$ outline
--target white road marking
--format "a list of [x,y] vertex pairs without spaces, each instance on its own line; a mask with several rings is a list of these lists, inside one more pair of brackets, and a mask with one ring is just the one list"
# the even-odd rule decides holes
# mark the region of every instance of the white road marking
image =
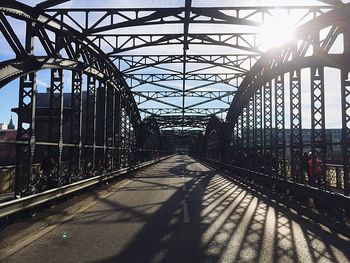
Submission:
[[183,211],[184,223],[186,224],[190,223],[189,211],[188,210],[188,205],[185,199],[183,202]]

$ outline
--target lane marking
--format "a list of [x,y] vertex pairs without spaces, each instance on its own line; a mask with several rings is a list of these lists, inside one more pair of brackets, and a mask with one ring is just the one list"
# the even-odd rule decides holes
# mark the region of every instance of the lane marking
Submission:
[[186,224],[190,223],[189,211],[188,210],[188,205],[185,199],[183,202],[183,219],[185,224]]

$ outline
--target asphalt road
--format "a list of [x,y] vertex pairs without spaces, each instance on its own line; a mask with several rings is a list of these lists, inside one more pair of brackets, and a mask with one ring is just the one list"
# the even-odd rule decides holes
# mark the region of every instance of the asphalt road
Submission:
[[10,257],[2,258],[2,262],[148,262],[204,263],[209,262],[336,262],[343,263],[350,262],[350,244],[349,240],[334,233],[316,223],[295,214],[243,187],[238,185],[185,155],[178,155],[146,169],[133,178],[126,179],[115,186],[111,185],[100,192],[82,200],[74,200],[63,208],[57,207],[58,214],[52,213],[28,226],[14,224],[7,231],[18,236],[15,238],[7,233],[2,233],[0,237],[6,236],[12,242],[4,242],[0,252]]

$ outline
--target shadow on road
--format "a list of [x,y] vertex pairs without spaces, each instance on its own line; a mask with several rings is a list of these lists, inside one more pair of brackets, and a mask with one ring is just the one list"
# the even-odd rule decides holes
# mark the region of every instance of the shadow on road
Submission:
[[[132,209],[124,208],[126,213],[131,214],[130,220],[136,219],[145,221],[145,225],[122,252],[98,262],[322,262],[337,262],[341,263],[349,261],[348,243],[334,234],[323,230],[318,224],[307,221],[271,202],[266,198],[262,200],[256,197],[252,191],[238,186],[189,158],[185,158],[183,162],[170,169],[164,176],[183,176],[187,178],[186,187],[186,193],[180,188],[170,197],[152,217],[133,214]],[[186,199],[190,208],[191,223],[185,224],[183,218],[182,203],[186,194]],[[170,186],[159,183],[153,183],[148,190],[157,189]],[[135,191],[136,189],[126,187],[125,191]],[[121,209],[117,205],[115,209]]]

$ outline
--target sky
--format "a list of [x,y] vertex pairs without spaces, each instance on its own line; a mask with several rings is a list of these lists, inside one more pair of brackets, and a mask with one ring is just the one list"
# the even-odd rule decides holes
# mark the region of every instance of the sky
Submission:
[[[107,0],[103,1],[97,0],[73,0],[58,6],[67,8],[78,7],[118,7],[122,8],[129,7],[179,7],[184,5],[184,1],[172,0]],[[340,124],[339,121],[339,102],[340,98],[339,85],[339,71],[332,69],[326,69],[326,82],[327,98],[326,102],[327,116],[327,127],[332,128],[338,128]],[[294,1],[282,0],[278,1],[274,0],[261,1],[253,0],[240,1],[236,0],[218,0],[214,1],[204,0],[192,0],[192,6],[229,6],[233,5],[238,6],[242,5],[247,6],[261,5],[262,1],[266,5],[275,6],[277,1],[281,5],[307,5],[320,4],[320,2],[311,0],[305,1],[292,0]],[[10,109],[18,106],[18,79],[3,87],[0,90],[0,123],[8,123],[11,116]],[[204,52],[216,52],[221,51],[225,53],[229,50],[221,47],[213,47],[191,46],[188,54],[201,54]],[[306,88],[303,91],[303,122],[307,125],[310,121],[310,115],[309,94]],[[37,76],[37,80],[38,92],[44,92],[48,86],[50,81],[48,75],[48,71],[40,71]],[[0,61],[2,61],[13,58],[13,54],[9,52],[10,48],[0,33]],[[170,49],[166,47],[157,47],[138,51],[141,55],[142,52],[148,53],[153,52],[167,54],[175,52],[182,52],[182,47],[175,47]],[[277,30],[272,30],[267,27],[261,29],[265,35],[266,49],[269,47],[268,41],[276,37],[282,37],[276,34]],[[211,32],[216,30],[215,26],[205,26],[191,25],[190,32]],[[16,29],[19,38],[23,40],[25,32],[23,23],[17,22],[13,19],[9,19]],[[303,87],[308,87],[309,85],[307,70],[303,70]],[[151,27],[147,30],[159,30],[156,32],[166,32],[170,27]],[[28,0],[22,0],[23,3],[33,6],[42,1]],[[70,83],[69,76],[70,73],[65,71],[65,87],[69,87]],[[233,27],[222,26],[219,30],[230,32]],[[182,26],[172,26],[171,31],[182,31]],[[209,89],[222,89],[222,85],[212,85]],[[138,29],[134,29],[136,33],[142,33],[145,29],[141,27]],[[174,81],[172,85],[181,87],[181,82]],[[144,103],[148,107],[156,107],[157,105],[149,103]],[[199,84],[188,82],[188,86],[195,86]],[[123,29],[116,32],[123,33],[130,29]],[[193,99],[188,99],[187,103],[194,103]],[[289,27],[288,23],[283,25],[285,29]],[[151,89],[150,85],[142,88],[144,89]],[[173,99],[172,103],[178,103],[177,99]],[[16,114],[12,114],[16,124]],[[207,106],[215,107],[217,105],[207,104]],[[269,21],[273,24],[276,21]],[[285,95],[288,96],[288,90]],[[288,103],[286,105],[288,111]]]

